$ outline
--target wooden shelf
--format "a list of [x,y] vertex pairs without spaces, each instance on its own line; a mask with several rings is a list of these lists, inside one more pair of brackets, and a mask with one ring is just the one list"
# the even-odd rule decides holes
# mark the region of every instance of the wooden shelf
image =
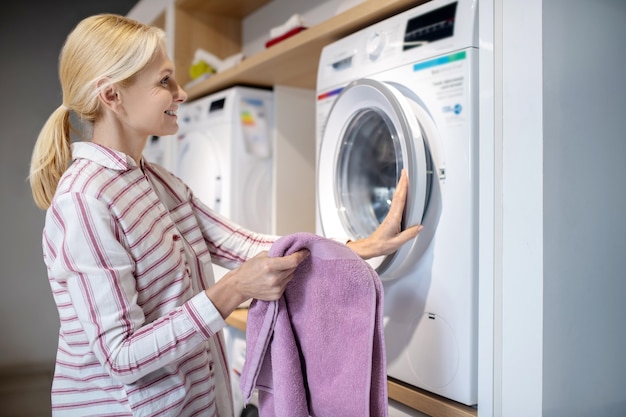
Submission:
[[[389,377],[388,382],[388,394],[389,398],[428,415],[432,417],[477,417],[477,409],[456,402],[429,392],[413,387]],[[244,332],[246,331],[246,322],[248,313],[248,309],[236,309],[226,320],[227,324]]]
[[477,412],[476,408],[470,407],[415,387],[410,386],[402,382],[388,377],[388,396],[396,401],[419,411],[432,417],[477,417]]
[[[221,73],[216,74],[186,89],[190,100],[236,85],[270,86],[279,85],[311,89],[315,89],[317,77],[317,67],[320,54],[324,46],[367,26],[410,8],[426,2],[428,0],[368,0],[315,26],[307,29],[244,60],[236,66]],[[199,0],[186,0],[179,3],[197,3]]]

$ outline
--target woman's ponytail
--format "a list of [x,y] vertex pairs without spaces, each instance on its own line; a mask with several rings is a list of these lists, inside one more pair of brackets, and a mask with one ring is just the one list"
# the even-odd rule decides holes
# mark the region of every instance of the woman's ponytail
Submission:
[[51,114],[41,130],[32,153],[29,178],[33,197],[38,207],[45,210],[49,207],[61,177],[71,162],[70,111],[65,105],[61,105]]

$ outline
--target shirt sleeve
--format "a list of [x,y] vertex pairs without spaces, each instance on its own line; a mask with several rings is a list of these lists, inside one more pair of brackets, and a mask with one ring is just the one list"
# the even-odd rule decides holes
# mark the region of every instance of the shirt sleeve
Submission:
[[94,198],[80,194],[74,193],[59,196],[48,211],[44,233],[44,257],[48,266],[50,279],[69,296],[69,304],[86,335],[90,349],[111,376],[123,383],[132,383],[146,375],[204,347],[204,342],[225,326],[224,320],[205,294],[201,292],[185,303],[150,323],[146,322],[144,312],[138,302],[138,294],[134,271],[134,262],[126,248],[120,241],[118,228],[106,206]]
[[191,202],[197,217],[200,228],[209,248],[211,256],[213,262],[223,267],[232,269],[262,251],[269,250],[271,246],[280,236],[257,233],[244,228],[209,208],[196,197],[192,197]]

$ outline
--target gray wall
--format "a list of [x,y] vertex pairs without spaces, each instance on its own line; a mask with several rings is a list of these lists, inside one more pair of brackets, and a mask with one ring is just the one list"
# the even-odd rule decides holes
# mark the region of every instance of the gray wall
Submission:
[[1,137],[0,144],[0,228],[3,242],[0,253],[0,368],[28,365],[48,365],[54,362],[58,327],[58,317],[48,283],[41,248],[41,232],[44,214],[33,203],[27,178],[31,152],[40,128],[50,114],[61,102],[61,92],[58,80],[57,57],[66,36],[81,18],[94,13],[111,12],[127,14],[137,0],[64,0],[48,2],[13,1],[4,5],[0,18],[0,54],[2,61],[0,68],[3,102],[0,114]]
[[544,314],[543,415],[547,417],[625,416],[626,412],[626,216],[626,91],[625,73],[626,4],[623,0],[543,0],[544,108]]

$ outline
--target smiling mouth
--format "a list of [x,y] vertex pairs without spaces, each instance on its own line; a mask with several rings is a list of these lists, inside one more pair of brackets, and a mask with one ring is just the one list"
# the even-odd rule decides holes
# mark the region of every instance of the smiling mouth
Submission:
[[168,110],[169,111],[165,111],[165,114],[172,116],[177,116],[177,115],[176,111],[172,111]]

